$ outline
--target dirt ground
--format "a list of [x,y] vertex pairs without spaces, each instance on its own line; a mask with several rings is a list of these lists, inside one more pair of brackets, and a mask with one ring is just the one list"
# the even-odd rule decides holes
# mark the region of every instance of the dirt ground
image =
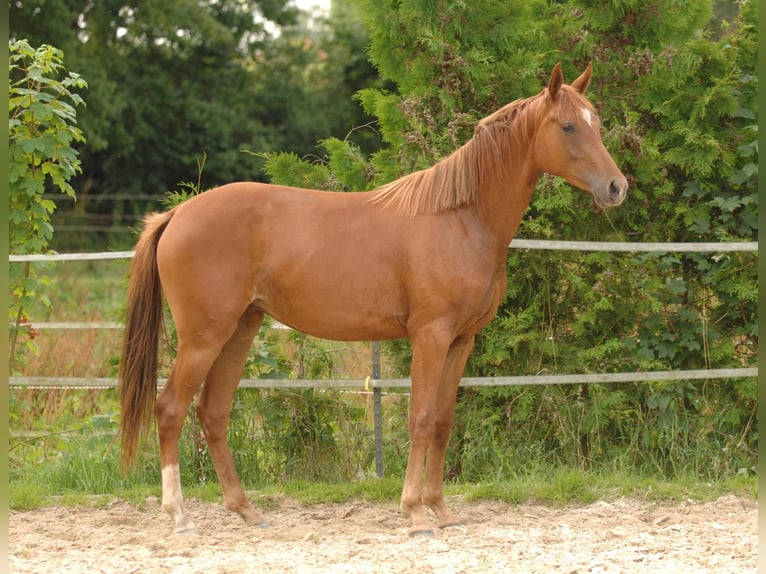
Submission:
[[11,573],[220,573],[260,572],[279,573],[407,573],[414,572],[455,573],[654,573],[749,573],[757,570],[757,501],[727,495],[713,502],[669,504],[630,499],[559,508],[538,504],[512,505],[495,501],[465,501],[458,497],[449,500],[463,520],[463,526],[437,531],[433,538],[407,538],[407,519],[394,504],[358,502],[304,506],[286,498],[266,513],[270,528],[250,528],[219,504],[187,501],[187,509],[200,531],[199,535],[173,534],[170,519],[161,512],[157,499],[149,499],[143,509],[118,500],[103,508],[53,507],[9,514],[9,561]]

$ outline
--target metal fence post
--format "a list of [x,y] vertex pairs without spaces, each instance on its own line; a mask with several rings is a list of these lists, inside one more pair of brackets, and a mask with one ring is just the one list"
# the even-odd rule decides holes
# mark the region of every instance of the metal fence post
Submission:
[[[382,478],[384,474],[382,437],[382,390],[376,385],[373,389],[374,438],[375,450],[375,462],[376,474],[378,478]],[[380,369],[380,344],[377,340],[372,343],[372,375],[374,380],[380,380],[381,376]]]

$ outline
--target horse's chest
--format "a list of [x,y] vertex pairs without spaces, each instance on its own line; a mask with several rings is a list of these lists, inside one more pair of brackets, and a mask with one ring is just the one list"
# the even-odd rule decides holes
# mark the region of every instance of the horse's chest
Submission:
[[505,273],[494,276],[482,289],[475,289],[473,293],[473,311],[468,322],[469,330],[479,330],[489,324],[494,317],[501,301],[505,290],[506,284]]
[[503,296],[506,285],[505,271],[504,269],[493,272],[479,272],[465,273],[452,276],[448,283],[440,285],[433,285],[430,294],[430,307],[435,314],[445,318],[450,318],[456,331],[468,334],[477,332],[491,321],[495,315]]

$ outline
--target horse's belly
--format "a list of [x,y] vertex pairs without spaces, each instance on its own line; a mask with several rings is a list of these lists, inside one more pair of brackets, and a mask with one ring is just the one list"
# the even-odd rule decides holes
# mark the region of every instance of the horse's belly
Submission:
[[380,340],[406,337],[405,327],[406,317],[400,301],[400,293],[394,293],[393,286],[381,293],[382,284],[367,288],[363,285],[351,285],[347,282],[328,283],[316,281],[303,283],[287,283],[274,291],[262,292],[255,302],[264,312],[278,321],[296,330],[314,336],[327,339],[351,341],[356,340]]
[[306,334],[319,338],[343,341],[366,341],[405,338],[407,335],[403,325],[397,319],[362,312],[355,314],[346,312],[338,313],[331,310],[318,311],[306,309],[300,309],[296,311],[287,312],[277,307],[273,309],[267,307],[263,310],[270,316],[291,328]]

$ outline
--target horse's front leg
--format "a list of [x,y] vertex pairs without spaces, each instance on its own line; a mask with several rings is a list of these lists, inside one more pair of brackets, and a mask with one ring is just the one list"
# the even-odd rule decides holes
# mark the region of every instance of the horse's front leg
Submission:
[[423,502],[434,511],[437,517],[437,527],[442,528],[461,524],[460,520],[446,505],[443,494],[443,477],[446,451],[450,436],[458,387],[468,358],[473,347],[475,336],[471,336],[457,339],[450,348],[446,360],[443,379],[437,393],[434,431],[428,451],[428,456],[423,494]]
[[426,455],[436,427],[437,397],[444,370],[446,356],[451,342],[449,336],[441,335],[433,329],[421,332],[412,337],[413,353],[411,374],[412,382],[409,421],[409,430],[410,448],[401,499],[401,508],[409,513],[411,521],[410,536],[433,535],[432,527],[426,516],[421,486]]

